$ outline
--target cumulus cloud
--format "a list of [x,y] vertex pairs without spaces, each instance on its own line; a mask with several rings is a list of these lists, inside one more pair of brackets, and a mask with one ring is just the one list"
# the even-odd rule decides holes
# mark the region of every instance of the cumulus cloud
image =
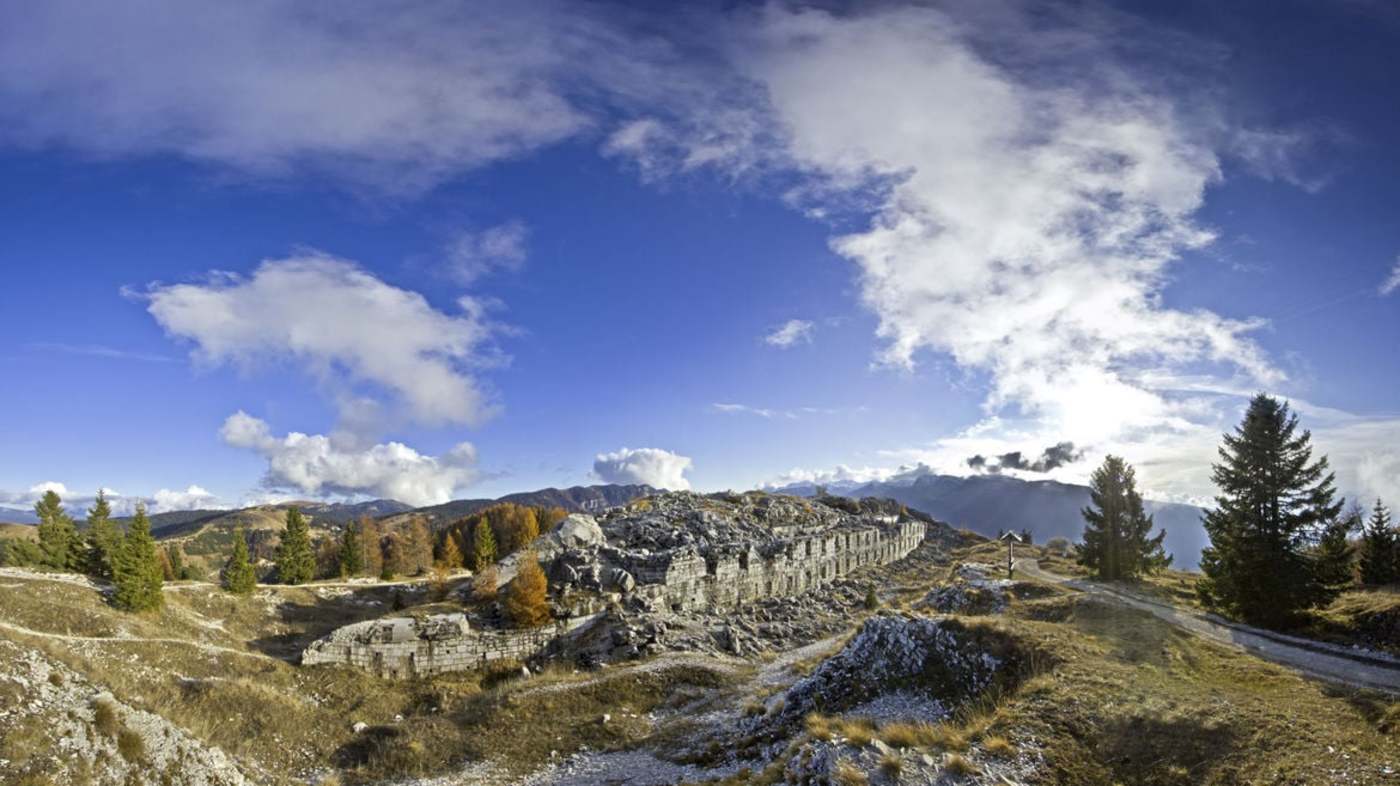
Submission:
[[[262,262],[251,276],[220,274],[203,283],[154,285],[147,292],[149,312],[170,335],[195,342],[194,358],[208,364],[230,363],[246,369],[266,361],[291,360],[326,381],[368,383],[393,393],[415,420],[427,424],[479,423],[494,411],[471,371],[493,361],[485,344],[493,329],[478,302],[463,298],[458,315],[437,311],[420,294],[392,286],[350,262],[315,253]],[[373,415],[374,407],[360,398],[345,398],[346,415]]]
[[272,434],[269,423],[240,411],[229,417],[222,426],[221,437],[229,445],[254,451],[267,460],[268,468],[263,483],[270,490],[297,490],[313,496],[344,495],[365,495],[396,500],[418,506],[443,503],[451,500],[455,491],[469,484],[478,477],[475,448],[465,441],[440,457],[424,455],[399,442],[382,443],[362,450],[344,447],[328,436],[292,432],[280,437]]
[[[998,455],[1050,434],[1109,448],[1214,430],[1223,414],[1211,397],[1184,395],[1152,384],[1157,372],[1209,374],[1217,383],[1276,388],[1286,379],[1251,337],[1264,320],[1168,306],[1162,297],[1177,259],[1215,239],[1197,217],[1209,188],[1223,178],[1225,157],[1245,158],[1260,174],[1299,182],[1287,165],[1306,140],[1286,134],[1234,129],[1210,85],[1220,52],[1205,44],[1106,10],[1060,9],[1032,18],[1013,4],[959,5],[956,17],[934,6],[869,6],[843,13],[774,4],[745,18],[729,60],[758,89],[726,92],[679,121],[661,115],[613,147],[642,156],[648,172],[688,168],[688,152],[708,139],[742,137],[751,143],[738,162],[711,159],[718,170],[748,169],[757,154],[765,167],[805,174],[784,193],[790,203],[821,219],[866,220],[864,228],[832,237],[831,248],[856,266],[861,301],[878,318],[879,362],[910,369],[930,356],[945,357],[987,379],[986,419],[975,436]],[[1123,40],[1141,43],[1132,65],[1119,56]],[[742,122],[731,121],[741,105],[749,110]]]
[[158,489],[152,497],[151,512],[156,513],[181,510],[218,509],[225,507],[216,496],[207,490],[197,485],[192,484],[183,490]]
[[792,319],[775,329],[763,338],[768,345],[786,349],[801,343],[810,343],[815,326],[813,322],[799,319]]
[[445,267],[449,276],[459,283],[469,284],[482,277],[496,271],[515,271],[523,266],[527,257],[527,229],[522,221],[510,221],[478,232],[464,231],[457,234],[447,245]]
[[1400,257],[1398,257],[1388,276],[1379,287],[1378,291],[1381,296],[1387,296],[1400,289]]
[[625,484],[644,484],[663,489],[674,490],[686,490],[690,488],[689,480],[683,476],[692,467],[692,459],[666,450],[655,448],[643,448],[633,449],[625,447],[615,452],[597,454],[593,466],[593,474],[604,483]]

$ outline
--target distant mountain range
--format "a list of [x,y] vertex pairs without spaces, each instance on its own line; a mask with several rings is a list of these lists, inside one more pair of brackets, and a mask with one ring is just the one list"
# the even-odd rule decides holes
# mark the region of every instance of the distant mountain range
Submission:
[[[1006,475],[989,474],[959,477],[914,470],[886,481],[866,483],[842,482],[827,485],[828,493],[854,497],[887,497],[924,512],[940,520],[993,537],[999,530],[1030,531],[1037,544],[1058,535],[1077,542],[1083,531],[1082,509],[1090,503],[1088,487],[1051,481],[1029,481]],[[1201,521],[1204,511],[1197,507],[1183,504],[1147,501],[1145,506],[1159,528],[1166,528],[1165,547],[1175,557],[1174,568],[1196,569],[1201,549],[1208,543]],[[816,490],[812,483],[787,485],[774,491],[811,497]]]
[[635,499],[656,493],[660,490],[648,485],[609,485],[577,486],[564,489],[548,488],[535,491],[514,493],[499,498],[458,500],[438,505],[407,510],[384,519],[391,524],[409,516],[424,516],[433,527],[445,524],[496,504],[507,503],[538,507],[560,507],[569,512],[594,512],[625,504]]

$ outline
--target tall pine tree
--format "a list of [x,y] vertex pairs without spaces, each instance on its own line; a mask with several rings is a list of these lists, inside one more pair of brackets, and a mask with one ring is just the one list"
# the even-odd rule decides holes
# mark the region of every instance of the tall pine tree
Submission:
[[223,571],[223,586],[228,592],[238,595],[246,595],[252,592],[256,584],[256,576],[250,561],[246,537],[242,527],[235,528],[232,553]]
[[1360,571],[1362,583],[1369,585],[1385,585],[1400,581],[1400,533],[1392,523],[1390,512],[1378,498],[1370,517],[1364,526],[1361,545]]
[[50,488],[35,505],[34,509],[39,520],[38,531],[39,541],[45,567],[63,571],[82,572],[86,566],[87,558],[85,545],[79,537],[72,519],[63,508],[60,496]]
[[477,521],[474,529],[472,539],[472,570],[481,570],[494,563],[496,559],[496,545],[493,533],[489,523],[484,517]]
[[311,546],[308,524],[298,507],[289,507],[286,514],[286,524],[277,553],[276,561],[279,581],[293,585],[309,582],[314,576],[316,565],[316,558]]
[[364,572],[364,561],[363,548],[360,540],[359,525],[353,522],[348,522],[342,534],[339,553],[339,571],[342,577],[357,576]]
[[160,561],[160,553],[152,536],[144,505],[138,503],[133,517],[115,557],[113,567],[115,591],[113,598],[114,605],[124,610],[140,612],[158,609],[163,605],[163,574]]
[[1145,513],[1142,499],[1135,486],[1135,470],[1120,457],[1108,455],[1101,466],[1092,473],[1090,487],[1091,505],[1082,510],[1086,525],[1078,556],[1079,563],[1094,571],[1099,578],[1109,580],[1133,579],[1145,572],[1165,568],[1172,561],[1163,548],[1165,529],[1152,536],[1153,518]]
[[1252,399],[1244,418],[1233,434],[1225,434],[1212,478],[1219,490],[1215,508],[1207,513],[1203,523],[1212,544],[1203,550],[1198,592],[1204,602],[1251,622],[1274,626],[1288,622],[1298,611],[1325,600],[1328,593],[1319,578],[1310,549],[1316,536],[1338,517],[1343,502],[1335,500],[1334,479],[1325,456],[1313,461],[1309,431],[1298,432],[1298,422],[1288,405],[1262,393]]
[[87,512],[87,572],[96,577],[108,579],[112,578],[113,559],[121,541],[121,535],[111,517],[111,509],[103,490],[99,490],[93,505]]

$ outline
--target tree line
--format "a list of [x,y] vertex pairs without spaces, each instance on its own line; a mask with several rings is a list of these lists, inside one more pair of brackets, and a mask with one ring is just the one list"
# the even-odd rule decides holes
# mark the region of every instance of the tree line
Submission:
[[[382,524],[367,516],[346,525],[336,539],[323,539],[320,548],[313,548],[308,522],[297,507],[289,508],[275,557],[275,580],[295,586],[317,578],[375,576],[385,581],[400,575],[422,575],[432,572],[443,584],[450,572],[467,566],[476,572],[472,588],[475,600],[486,602],[496,597],[496,562],[500,558],[525,549],[515,580],[511,584],[501,606],[508,619],[519,626],[535,627],[550,619],[545,574],[529,548],[543,528],[551,528],[567,515],[563,508],[539,508],[503,503],[456,521],[434,536],[423,519],[415,517],[403,528],[387,530]],[[245,533],[239,528],[235,533],[232,551],[223,571],[222,585],[233,594],[249,594],[258,584]]]
[[[1202,522],[1211,544],[1202,550],[1197,594],[1204,605],[1248,622],[1276,627],[1289,624],[1304,610],[1324,605],[1356,585],[1380,585],[1400,582],[1400,536],[1383,501],[1377,500],[1367,520],[1358,504],[1348,507],[1335,491],[1335,477],[1325,456],[1313,457],[1310,432],[1299,429],[1298,419],[1286,403],[1261,393],[1252,399],[1241,423],[1223,438],[1211,476],[1219,492]],[[1164,530],[1152,535],[1153,523],[1136,488],[1134,468],[1111,454],[1090,478],[1091,504],[1082,511],[1085,522],[1083,542],[1076,547],[1078,562],[1103,580],[1129,580],[1170,566],[1171,559],[1163,549]]]
[[159,549],[153,536],[144,504],[138,503],[130,521],[123,526],[112,520],[110,504],[101,490],[87,512],[85,529],[80,532],[74,520],[64,509],[60,495],[49,489],[35,504],[38,542],[19,539],[7,541],[3,553],[3,564],[85,574],[112,583],[111,603],[118,608],[131,611],[148,611],[160,608],[163,603],[162,588],[164,581],[192,577],[194,572],[186,566],[177,545]]

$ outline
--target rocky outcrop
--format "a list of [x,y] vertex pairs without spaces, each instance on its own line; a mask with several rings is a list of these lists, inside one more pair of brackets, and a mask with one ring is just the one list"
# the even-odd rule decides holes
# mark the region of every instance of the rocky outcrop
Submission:
[[836,654],[824,661],[812,674],[793,685],[781,698],[781,709],[758,722],[776,730],[796,724],[810,712],[841,713],[866,705],[886,695],[917,687],[920,694],[936,700],[947,709],[988,689],[1004,664],[980,636],[953,620],[890,615],[869,618],[855,636]]
[[302,654],[302,665],[333,664],[357,666],[385,678],[410,678],[475,668],[494,660],[511,659],[523,661],[535,656],[560,639],[594,620],[593,616],[572,618],[541,628],[521,630],[472,630],[464,614],[439,614],[422,618],[398,617],[362,622],[343,627],[312,643]]

